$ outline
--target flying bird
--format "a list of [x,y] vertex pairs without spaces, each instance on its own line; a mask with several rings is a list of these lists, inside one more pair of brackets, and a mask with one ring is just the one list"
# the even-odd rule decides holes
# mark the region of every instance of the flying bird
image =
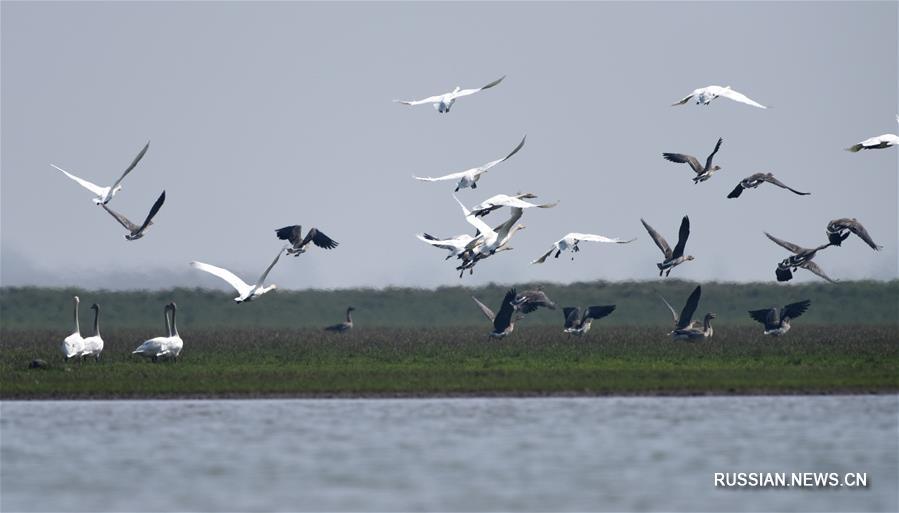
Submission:
[[672,314],[674,322],[674,329],[668,334],[675,340],[695,340],[712,338],[714,331],[710,322],[717,317],[715,313],[707,313],[700,327],[699,323],[693,320],[693,316],[698,306],[701,296],[701,287],[697,286],[688,298],[679,316],[674,308],[663,297],[659,296]]
[[268,275],[279,259],[282,253],[288,247],[286,246],[279,250],[278,254],[269,266],[262,274],[255,284],[251,285],[246,283],[230,271],[225,269],[201,262],[193,261],[189,264],[196,269],[215,275],[225,281],[237,290],[239,296],[233,299],[237,303],[241,303],[254,300],[266,293],[277,288],[275,284],[264,286],[263,285]]
[[832,283],[837,283],[826,275],[812,260],[819,251],[832,245],[831,243],[825,244],[812,249],[799,247],[798,245],[779,239],[765,232],[765,235],[771,240],[794,254],[780,262],[777,266],[776,271],[777,281],[783,282],[791,280],[795,271],[799,268],[804,268]]
[[485,216],[495,210],[505,207],[511,207],[525,209],[534,207],[543,209],[556,207],[559,202],[540,204],[535,204],[523,200],[526,199],[535,199],[537,196],[531,193],[521,193],[513,196],[502,194],[493,196],[471,208],[471,212],[476,216],[481,217]]
[[394,100],[394,102],[412,106],[429,103],[433,104],[434,108],[440,113],[448,113],[455,102],[458,98],[474,94],[481,91],[491,88],[499,84],[506,77],[504,76],[482,87],[474,89],[462,89],[458,86],[451,92],[433,96],[419,100]]
[[475,237],[466,234],[458,235],[456,237],[445,239],[441,239],[427,233],[415,235],[418,239],[432,246],[450,251],[445,260],[458,256],[464,252],[467,246]]
[[779,309],[775,307],[764,309],[749,311],[749,316],[764,326],[764,335],[775,336],[785,335],[791,328],[790,321],[800,316],[806,312],[811,303],[810,299],[789,304]]
[[122,188],[121,182],[134,168],[143,157],[149,147],[149,141],[147,143],[120,177],[111,186],[103,187],[73,175],[52,163],[51,166],[55,168],[97,196],[92,200],[95,204],[104,205],[108,203]]
[[323,249],[334,249],[340,244],[335,241],[316,228],[311,228],[307,233],[305,237],[302,236],[302,230],[300,225],[291,225],[276,230],[277,237],[281,240],[287,240],[293,245],[287,249],[287,254],[297,257],[306,251],[306,247],[310,242]]
[[336,324],[325,327],[324,330],[326,331],[338,333],[344,333],[350,331],[353,327],[353,321],[350,313],[356,309],[351,306],[346,309],[346,321]]
[[473,215],[459,202],[462,207],[468,221],[477,229],[476,235],[465,247],[461,254],[456,256],[463,261],[456,269],[460,271],[460,279],[467,268],[472,275],[474,266],[480,261],[502,251],[514,249],[508,245],[514,235],[520,230],[527,227],[523,224],[517,223],[523,213],[522,208],[512,207],[510,218],[503,223],[492,229],[480,219]]
[[556,304],[540,289],[524,291],[516,295],[512,302],[514,309],[524,314],[528,314],[535,311],[541,307],[544,307],[552,310],[556,310]]
[[727,198],[738,198],[742,193],[744,189],[756,188],[763,183],[770,183],[784,189],[786,189],[798,195],[809,195],[810,193],[798,191],[784,184],[774,177],[772,173],[757,173],[745,178],[736,186],[732,192],[728,194]]
[[860,238],[870,247],[876,251],[883,249],[883,247],[875,243],[862,224],[854,218],[843,218],[830,221],[827,226],[826,231],[831,245],[837,246],[841,246],[842,242],[848,237],[850,233],[854,234]]
[[[884,134],[867,139],[848,148],[845,150],[852,152],[857,152],[863,149],[867,150],[870,149],[881,149],[889,147],[899,145],[899,136],[892,134]],[[899,115],[897,115],[897,122],[899,122]]]
[[667,160],[676,163],[688,163],[697,175],[692,179],[695,184],[706,181],[717,171],[722,168],[717,165],[712,166],[713,158],[718,151],[724,139],[719,138],[712,153],[707,158],[705,165],[703,166],[696,157],[690,155],[675,153],[663,153],[662,156]]
[[453,173],[438,177],[421,177],[413,175],[413,178],[423,181],[435,181],[458,180],[456,188],[454,192],[458,192],[461,189],[468,188],[477,189],[477,183],[481,176],[493,167],[502,162],[508,159],[518,152],[524,145],[526,139],[526,135],[512,152],[500,159],[494,160],[480,166],[463,171]]
[[506,293],[499,310],[497,314],[472,295],[472,298],[478,306],[487,319],[493,323],[493,330],[488,336],[492,338],[502,338],[512,333],[514,329],[514,323],[524,317],[514,315],[514,311],[513,302],[516,296],[516,292],[514,288]]
[[602,306],[590,306],[583,309],[583,314],[581,309],[576,307],[564,307],[563,310],[565,321],[563,332],[572,335],[581,336],[587,333],[591,329],[592,321],[600,319],[609,315],[615,310],[616,305],[604,305]]
[[673,251],[670,248],[666,240],[645,221],[641,217],[641,222],[655,243],[662,252],[665,257],[662,263],[656,263],[660,272],[658,276],[662,276],[663,271],[667,277],[673,268],[686,261],[695,260],[692,255],[683,255],[686,243],[690,233],[690,224],[688,216],[685,215],[682,219],[679,231],[678,241]]
[[632,242],[637,239],[624,240],[617,238],[610,238],[600,235],[572,232],[555,242],[550,250],[535,260],[531,264],[543,264],[549,256],[555,252],[554,258],[558,258],[563,251],[571,250],[572,254],[571,260],[574,260],[574,255],[580,251],[578,244],[583,241],[623,244]]
[[149,227],[153,224],[152,220],[156,215],[165,201],[166,195],[164,190],[150,210],[142,225],[139,226],[134,224],[123,215],[114,211],[105,204],[100,205],[130,233],[123,237],[127,240],[136,240],[142,238]]
[[719,97],[722,97],[763,109],[767,108],[744,95],[734,90],[729,86],[723,87],[715,85],[711,85],[703,88],[696,89],[690,94],[671,106],[674,106],[686,104],[691,98],[696,97],[696,105],[700,104],[709,105],[711,101]]

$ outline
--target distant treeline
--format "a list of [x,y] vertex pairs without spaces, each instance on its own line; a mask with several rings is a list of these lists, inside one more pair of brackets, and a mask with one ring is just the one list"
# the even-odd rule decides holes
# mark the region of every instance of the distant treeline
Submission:
[[[181,329],[235,327],[317,327],[341,321],[347,306],[355,306],[354,319],[358,328],[369,326],[486,326],[486,320],[471,299],[472,294],[497,311],[507,286],[490,285],[478,288],[448,287],[433,289],[406,288],[276,291],[252,303],[236,304],[231,300],[235,293],[214,290],[181,288],[157,291],[93,291],[71,288],[59,289],[28,287],[0,287],[0,323],[3,329],[59,329],[63,331],[71,329],[71,296],[80,295],[83,332],[88,332],[91,321],[90,305],[96,302],[102,306],[101,326],[124,328],[162,327],[162,309],[168,301],[178,302],[178,325]],[[804,299],[812,300],[811,307],[801,320],[806,323],[863,324],[897,324],[899,313],[899,279],[888,282],[846,282],[837,284],[817,283],[785,286],[771,283],[705,283],[697,317],[709,311],[718,313],[718,324],[750,324],[747,310],[785,304]],[[560,307],[617,304],[617,310],[602,323],[667,325],[671,323],[670,314],[656,294],[661,294],[679,310],[695,284],[677,279],[655,282],[594,282],[563,285],[547,284],[542,288]],[[535,325],[558,324],[562,322],[562,311],[540,311],[529,316],[526,322]],[[521,284],[518,291],[535,287],[539,284]]]

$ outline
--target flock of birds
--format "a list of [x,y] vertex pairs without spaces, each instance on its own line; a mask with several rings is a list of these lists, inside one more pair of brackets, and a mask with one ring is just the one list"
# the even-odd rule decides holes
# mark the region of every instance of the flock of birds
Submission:
[[[511,248],[508,243],[525,225],[518,223],[526,209],[544,209],[556,207],[559,202],[538,204],[527,201],[538,198],[534,193],[497,194],[468,209],[456,195],[461,189],[475,189],[488,171],[517,154],[525,145],[526,135],[512,151],[502,157],[469,169],[435,177],[412,176],[417,180],[431,182],[455,182],[453,196],[461,208],[465,221],[475,229],[475,233],[443,238],[424,233],[416,235],[420,241],[448,252],[446,260],[455,259],[460,278],[468,271],[471,275],[478,263]],[[276,237],[287,242],[256,281],[250,285],[227,269],[197,261],[189,262],[193,268],[214,275],[231,285],[239,295],[233,301],[240,303],[255,300],[278,286],[264,283],[284,252],[297,258],[312,245],[331,250],[339,244],[314,226],[303,234],[301,225],[292,225],[275,230]],[[880,248],[857,219],[843,218],[830,221],[826,228],[828,242],[812,248],[805,248],[765,233],[770,240],[792,253],[775,267],[777,281],[789,281],[800,267],[833,282],[813,260],[817,253],[832,246],[839,246],[853,233],[876,251]],[[95,195],[92,201],[104,209],[128,231],[124,238],[131,241],[143,238],[165,201],[165,190],[156,200],[142,224],[138,225],[107,206],[122,188],[122,182],[141,160],[149,148],[149,141],[112,186],[100,187],[53,164],[56,169]],[[555,309],[556,305],[540,290],[529,290],[518,294],[514,288],[507,292],[496,314],[476,297],[472,298],[493,326],[490,336],[500,338],[512,333],[516,322],[541,307]],[[697,286],[689,296],[680,314],[663,298],[674,319],[674,327],[669,334],[676,340],[707,339],[714,333],[711,323],[716,314],[708,312],[701,322],[693,319],[701,297],[701,287]],[[144,341],[133,353],[157,361],[163,358],[177,360],[184,345],[175,323],[177,307],[173,301],[164,307],[166,335]],[[660,276],[668,276],[675,267],[695,258],[684,253],[690,232],[690,219],[686,215],[681,219],[676,246],[672,249],[664,237],[642,218],[641,223],[664,257],[657,265]],[[99,330],[99,305],[94,304],[94,336],[81,337],[78,316],[79,299],[76,295],[74,302],[75,331],[60,344],[66,359],[92,357],[99,360],[104,345]],[[781,307],[749,311],[751,318],[763,324],[765,335],[784,335],[790,328],[790,322],[808,310],[811,301],[805,300]],[[563,307],[564,333],[582,335],[590,330],[592,321],[608,316],[616,309],[615,305]],[[558,259],[562,252],[578,253],[580,242],[627,244],[637,239],[624,239],[588,233],[570,232],[554,242],[549,250],[530,263],[543,264],[551,255]],[[696,185],[709,180],[721,167],[712,163],[724,142],[720,137],[704,163],[690,154],[663,153],[662,158],[673,163],[687,164],[696,175],[691,179]],[[671,106],[684,105],[694,98],[697,105],[708,105],[719,97],[763,109],[768,108],[731,88],[713,85],[697,89]],[[393,100],[411,106],[430,104],[441,114],[448,114],[457,100],[497,86],[504,80],[504,76],[479,88],[460,89],[418,100]],[[741,180],[727,197],[733,199],[740,197],[743,191],[768,183],[799,195],[809,195],[786,185],[769,173],[756,173]],[[885,134],[859,142],[846,150],[855,152],[899,145],[899,137],[894,134]],[[509,219],[493,228],[483,220],[489,213],[509,207]],[[352,308],[346,310],[346,321],[324,329],[341,334],[353,329]]]

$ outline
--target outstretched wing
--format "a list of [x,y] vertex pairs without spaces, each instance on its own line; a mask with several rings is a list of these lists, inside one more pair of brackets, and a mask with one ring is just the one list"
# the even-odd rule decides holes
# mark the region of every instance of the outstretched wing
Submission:
[[212,274],[224,280],[237,290],[240,295],[244,295],[252,288],[238,277],[231,272],[225,269],[201,262],[193,261],[189,264],[194,268]]
[[809,195],[810,193],[798,191],[784,184],[777,179],[771,174],[762,175],[762,179],[767,182],[782,188],[789,190],[794,193],[798,195]]
[[591,306],[587,308],[585,318],[595,319],[600,319],[609,315],[616,309],[616,305],[604,305],[602,306]]
[[466,89],[455,92],[450,94],[451,98],[456,98],[465,96],[473,94],[493,87],[497,85],[505,79],[505,75],[500,78],[496,80],[491,82],[486,85],[479,88],[471,89]]
[[260,287],[264,284],[265,280],[272,269],[278,261],[280,257],[283,252],[287,247],[287,246],[281,248],[275,258],[265,271],[262,274],[257,281],[255,285],[258,287]]
[[776,317],[776,309],[769,308],[767,309],[762,309],[750,311],[748,312],[751,318],[764,325],[766,329],[776,326],[777,320],[772,318],[772,312]]
[[713,151],[707,158],[705,169],[711,169],[712,165],[713,158],[720,148],[723,142],[723,138],[719,138]]
[[802,266],[805,268],[815,274],[831,283],[836,283],[836,280],[831,279],[830,277],[826,275],[822,269],[813,261],[808,261]]
[[112,184],[111,189],[115,189],[130,172],[135,168],[138,163],[143,157],[147,151],[150,143],[149,140],[132,162],[120,177]]
[[509,159],[521,149],[524,145],[526,140],[526,136],[524,136],[520,143],[507,155],[505,157],[487,163],[477,168],[477,173],[475,174],[480,174],[484,173],[496,165]]
[[685,215],[682,219],[682,222],[679,230],[678,241],[671,255],[672,257],[677,258],[683,255],[690,232],[690,222],[688,216]]
[[332,249],[337,247],[339,243],[330,238],[326,235],[315,228],[310,229],[302,243],[301,246],[307,245],[310,241],[320,248],[327,249]]
[[440,102],[444,95],[437,95],[418,100],[392,100],[396,103],[399,103],[412,106],[429,103],[436,103]]
[[292,245],[296,245],[300,242],[302,238],[301,229],[301,225],[291,225],[276,230],[276,234],[279,240],[288,240]]
[[663,302],[672,314],[673,321],[677,326],[678,320],[678,315],[676,311],[673,307],[664,297],[657,293],[656,293],[658,296]]
[[744,95],[728,87],[715,90],[714,94],[742,103],[756,107],[766,109],[767,107],[758,103]]
[[679,329],[684,329],[690,325],[701,296],[701,286],[697,286],[688,298],[678,320],[677,327]]
[[495,332],[502,332],[511,325],[514,308],[512,303],[515,299],[516,293],[515,289],[510,289],[506,294],[499,310],[493,323]]
[[744,188],[741,181],[727,196],[727,198],[738,198],[742,193],[744,189]]
[[492,310],[476,298],[477,297],[472,296],[472,298],[478,306],[487,319],[492,323],[496,317]]
[[413,176],[416,180],[425,181],[429,181],[431,182],[436,181],[457,180],[468,174],[469,170],[465,170],[467,171],[462,171],[453,173],[438,177],[421,177],[414,175]]
[[675,153],[663,153],[662,156],[668,161],[676,163],[688,163],[696,174],[701,174],[704,170],[698,159],[690,155]]
[[641,218],[641,222],[655,243],[663,253],[665,255],[666,259],[671,257],[672,252],[666,240],[656,231]]
[[883,246],[880,246],[875,243],[862,224],[854,220],[850,220],[844,224],[849,230],[859,237],[870,247],[876,251],[881,250]]
[[804,300],[798,302],[789,304],[783,307],[781,317],[785,319],[794,319],[800,316],[807,311],[810,305],[811,301],[809,300]]
[[544,263],[549,256],[555,251],[557,250],[557,246],[553,246],[551,249],[540,257],[532,261],[531,264],[540,264]]
[[125,216],[116,212],[111,209],[106,205],[101,203],[101,207],[103,208],[123,226],[127,230],[132,233],[138,230],[140,228],[125,217]]
[[690,100],[695,94],[697,94],[698,90],[694,90],[693,92],[685,97],[681,100],[672,104],[671,106],[683,105],[684,104]]
[[104,195],[106,191],[106,187],[101,187],[89,181],[83,179],[71,174],[59,167],[51,163],[51,166],[60,171],[68,177],[76,182],[86,189],[98,196]]
[[773,236],[766,232],[764,232],[767,237],[774,242],[782,247],[795,254],[800,253],[805,250],[797,245],[777,238]]
[[152,224],[152,220],[158,212],[165,201],[166,197],[166,193],[164,190],[151,208],[145,220],[137,232],[143,232],[148,226]]
[[572,233],[568,235],[578,240],[583,241],[597,242],[612,243],[624,244],[632,242],[637,239],[632,239],[626,240],[618,238],[610,238],[600,235],[592,234],[576,233]]
[[574,326],[579,322],[580,316],[580,309],[576,307],[563,307],[563,315],[565,319],[565,323],[564,328],[570,328]]

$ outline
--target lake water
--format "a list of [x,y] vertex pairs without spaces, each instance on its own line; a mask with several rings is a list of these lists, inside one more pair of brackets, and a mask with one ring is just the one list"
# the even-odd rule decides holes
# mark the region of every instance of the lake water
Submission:
[[[782,396],[778,397],[618,398],[484,398],[454,399],[75,401],[3,402],[0,408],[0,510],[5,511],[254,511],[289,510],[360,511],[378,510],[543,511],[895,511],[899,508],[899,396]],[[867,472],[868,488],[814,488],[723,489],[713,487],[713,472]]]

